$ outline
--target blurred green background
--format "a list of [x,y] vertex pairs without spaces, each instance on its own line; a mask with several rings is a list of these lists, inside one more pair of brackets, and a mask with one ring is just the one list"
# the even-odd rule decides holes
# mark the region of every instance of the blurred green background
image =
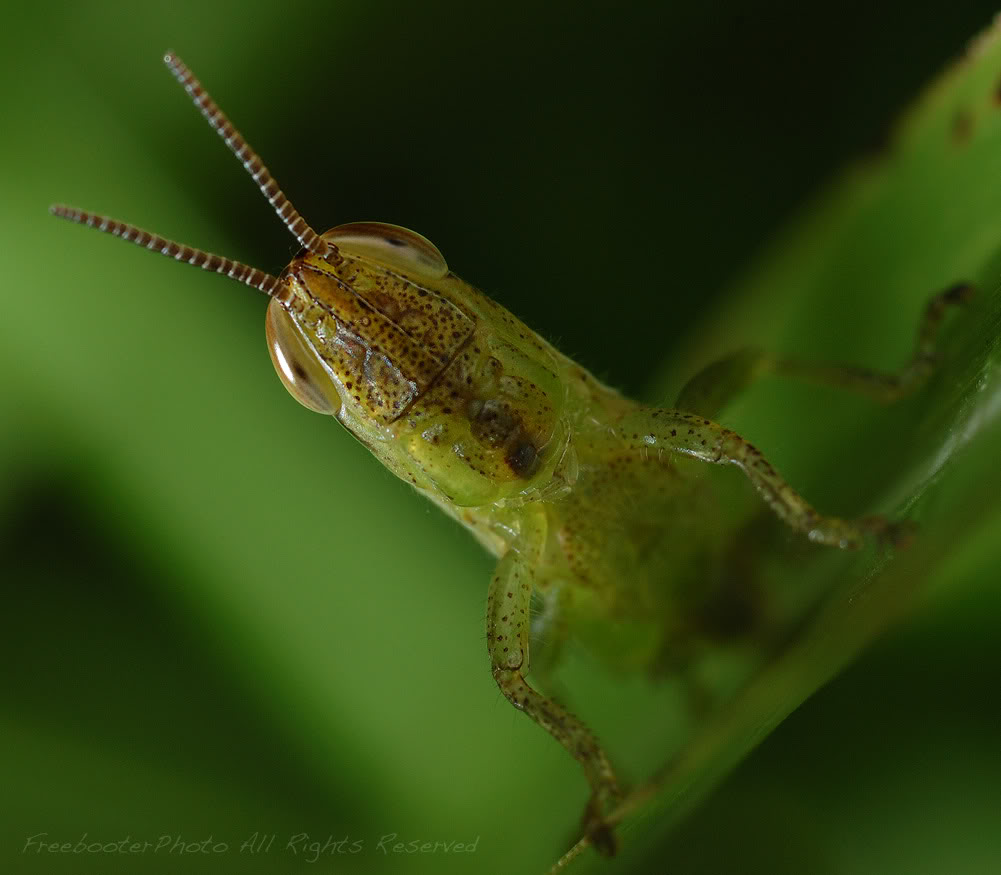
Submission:
[[[94,209],[277,273],[296,247],[256,191],[159,62],[168,47],[185,59],[261,154],[299,210],[318,228],[368,218],[416,228],[438,244],[453,267],[615,386],[647,394],[669,351],[707,314],[736,272],[840,165],[881,146],[890,120],[991,17],[991,5],[961,1],[929,13],[904,4],[845,3],[822,18],[791,3],[742,10],[731,4],[381,3],[33,4],[7,14],[2,38],[4,291],[0,339],[0,565],[3,581],[0,872],[294,871],[312,861],[306,841],[363,840],[361,854],[322,854],[314,865],[336,871],[540,872],[566,847],[586,792],[575,766],[554,743],[505,704],[490,679],[481,628],[491,563],[472,540],[376,464],[336,426],[294,404],[273,374],[263,343],[264,300],[236,286],[51,219],[44,210],[54,200]],[[990,872],[1001,858],[997,567],[972,565],[780,727],[693,816],[634,868],[687,872]],[[54,855],[23,853],[28,835],[51,840],[226,841],[226,854]],[[479,841],[473,854],[394,859],[374,849],[390,833],[402,840]],[[609,297],[650,318],[609,319]],[[276,837],[269,853],[238,852],[255,835]],[[313,539],[295,541],[303,517],[315,521]],[[307,833],[294,855],[285,843]]]

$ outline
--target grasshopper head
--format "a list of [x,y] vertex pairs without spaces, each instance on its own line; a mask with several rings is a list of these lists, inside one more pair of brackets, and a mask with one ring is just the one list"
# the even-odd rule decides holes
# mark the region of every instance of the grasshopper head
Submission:
[[270,295],[266,326],[268,347],[278,375],[290,393],[310,410],[335,416],[389,468],[443,502],[473,507],[530,490],[552,471],[567,445],[563,388],[557,374],[557,353],[505,310],[450,273],[441,253],[422,236],[397,226],[373,223],[342,224],[320,236],[310,227],[289,202],[259,158],[180,59],[169,53],[163,60],[213,128],[237,156],[303,248],[279,277],[226,258],[179,244],[115,219],[59,205],[50,208],[54,214],[104,231],[170,257],[235,279]]
[[371,223],[357,223],[336,227],[321,236],[328,247],[320,254],[303,249],[280,276],[287,293],[271,300],[266,324],[268,344],[275,368],[290,394],[306,406],[321,413],[339,414],[345,405],[345,420],[370,418],[388,425],[400,417],[422,391],[426,390],[470,334],[470,320],[430,287],[449,272],[437,248],[419,235],[397,226]]
[[442,254],[424,237],[395,225],[356,223],[335,228],[322,235],[329,249],[321,255],[304,249],[279,277],[288,292],[271,300],[267,319],[267,342],[277,372],[292,396],[311,409],[334,415],[399,476],[456,504],[477,506],[527,489],[552,458],[565,431],[557,428],[563,395],[551,349],[505,311],[449,272]]

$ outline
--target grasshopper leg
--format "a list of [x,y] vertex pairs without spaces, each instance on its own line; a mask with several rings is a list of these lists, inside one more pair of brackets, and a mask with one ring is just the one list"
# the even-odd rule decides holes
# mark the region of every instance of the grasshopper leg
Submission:
[[910,525],[892,523],[879,516],[850,520],[820,514],[792,488],[756,447],[736,433],[698,414],[687,411],[644,407],[625,415],[618,423],[615,438],[623,448],[639,452],[664,451],[680,453],[709,463],[735,466],[741,470],[768,505],[788,526],[804,534],[815,543],[849,549],[860,548],[868,535],[898,546],[905,544],[910,532]]
[[614,771],[606,754],[593,734],[579,719],[560,705],[545,696],[528,683],[531,596],[536,583],[535,573],[544,540],[544,523],[527,533],[501,558],[489,589],[487,604],[487,637],[494,678],[505,697],[555,738],[580,764],[591,787],[591,797],[584,815],[584,831],[599,852],[613,855],[616,849],[615,835],[604,817],[622,797]]
[[711,364],[691,378],[682,390],[675,404],[675,409],[690,411],[709,418],[715,417],[732,399],[758,378],[771,375],[799,379],[810,383],[838,388],[864,395],[878,402],[889,403],[905,397],[917,390],[933,372],[936,361],[939,329],[948,308],[967,303],[973,293],[973,287],[966,283],[959,283],[935,295],[928,301],[918,328],[914,353],[908,363],[896,372],[884,373],[856,366],[814,363],[779,357],[758,349],[744,349]]

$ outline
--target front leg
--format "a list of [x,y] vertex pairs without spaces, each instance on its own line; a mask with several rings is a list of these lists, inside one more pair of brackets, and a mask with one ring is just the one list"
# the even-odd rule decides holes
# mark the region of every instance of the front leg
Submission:
[[610,855],[616,851],[615,835],[605,817],[621,796],[616,777],[607,757],[594,736],[578,718],[534,689],[525,679],[529,669],[530,603],[545,537],[545,521],[541,513],[502,558],[490,585],[487,604],[487,639],[494,678],[505,697],[560,742],[580,764],[591,787],[592,794],[584,816],[584,831],[598,851]]
[[595,439],[603,442],[614,441],[619,448],[640,451],[664,450],[681,453],[713,464],[732,464],[741,470],[766,502],[787,525],[807,535],[811,541],[825,545],[851,549],[861,547],[867,533],[898,545],[904,542],[909,530],[907,524],[894,524],[879,516],[852,521],[820,514],[796,492],[754,446],[734,432],[698,414],[668,409],[640,408],[622,417],[613,433]]

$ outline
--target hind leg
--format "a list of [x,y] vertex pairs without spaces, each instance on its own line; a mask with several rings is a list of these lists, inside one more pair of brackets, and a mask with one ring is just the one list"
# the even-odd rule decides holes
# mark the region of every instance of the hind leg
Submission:
[[916,391],[933,372],[936,361],[939,329],[948,308],[965,303],[972,297],[973,287],[961,282],[932,297],[925,308],[918,330],[914,354],[904,367],[894,373],[883,373],[852,365],[820,364],[779,357],[761,350],[745,349],[709,365],[689,380],[679,395],[674,409],[693,412],[711,418],[752,383],[763,376],[783,376],[854,392],[884,403],[896,401]]

